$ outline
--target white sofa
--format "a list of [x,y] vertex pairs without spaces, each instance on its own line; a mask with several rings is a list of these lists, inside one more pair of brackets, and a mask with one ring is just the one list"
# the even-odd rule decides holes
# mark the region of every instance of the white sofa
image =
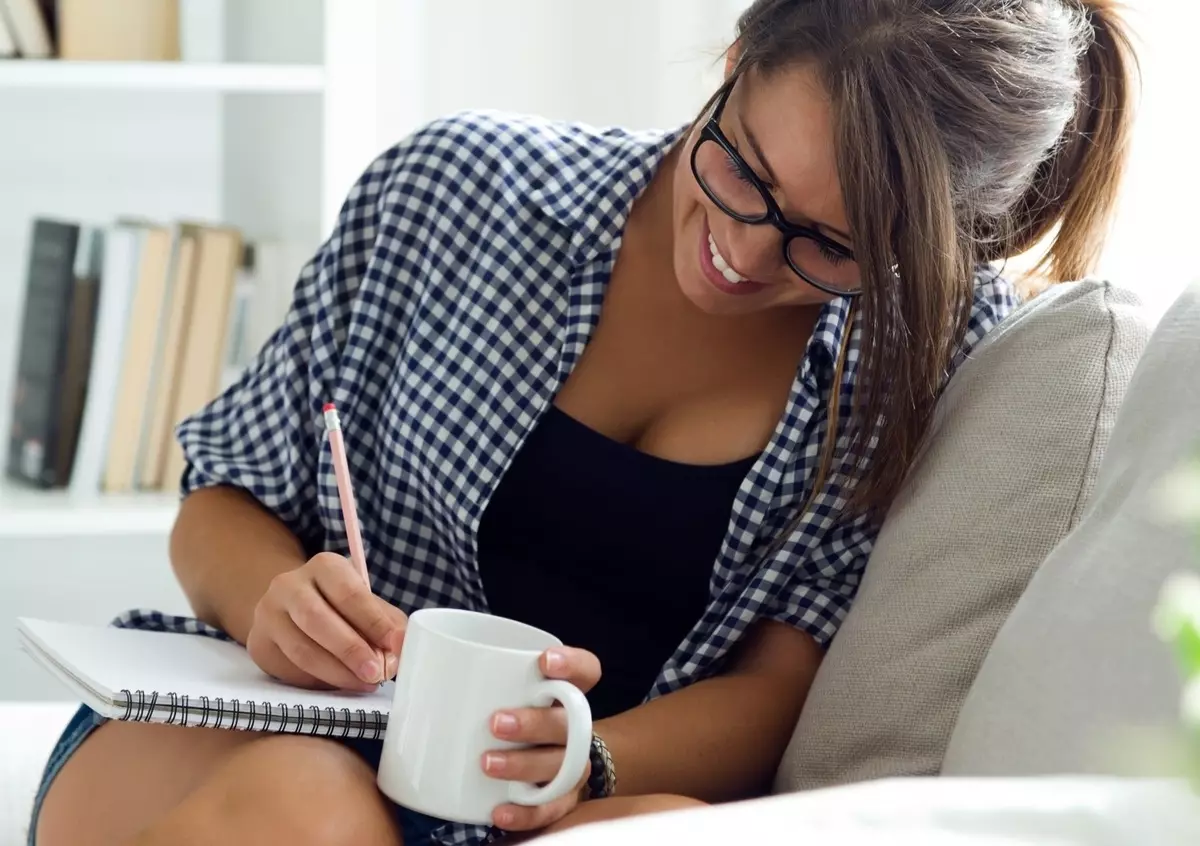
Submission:
[[[930,448],[920,458],[876,545],[859,598],[826,658],[777,777],[776,793],[816,792],[767,800],[763,813],[722,808],[704,842],[729,842],[716,832],[740,829],[747,843],[771,839],[782,814],[809,814],[847,800],[839,785],[875,781],[846,789],[867,797],[901,797],[872,825],[899,826],[887,842],[1000,844],[1025,841],[986,838],[986,827],[958,840],[904,840],[899,830],[915,831],[911,790],[925,789],[925,807],[942,807],[957,794],[950,779],[944,792],[925,786],[939,779],[897,780],[900,776],[1009,777],[1007,813],[1020,820],[1015,801],[1043,802],[1043,818],[1055,825],[1046,791],[1022,778],[1060,773],[1123,774],[1134,764],[1112,740],[1130,726],[1170,738],[1181,692],[1166,650],[1150,633],[1150,607],[1166,575],[1189,565],[1189,545],[1179,528],[1156,524],[1151,506],[1155,481],[1200,434],[1200,285],[1185,293],[1153,332],[1133,297],[1101,281],[1059,287],[1022,308],[957,372],[939,406]],[[41,762],[69,713],[61,707],[0,706],[0,846],[19,843]],[[1105,809],[1147,808],[1180,790],[1101,781],[1061,782],[1055,812],[1077,820],[1103,819],[1088,798],[1115,797]],[[1141,760],[1140,773],[1164,775],[1165,762]],[[1192,808],[1180,806],[1180,833],[1195,821]],[[663,831],[661,822],[647,822],[646,833]],[[754,819],[775,829],[749,830]],[[975,810],[986,820],[992,806]]]
[[76,706],[62,702],[45,703],[0,703],[0,846],[24,846],[30,810],[43,767],[60,732],[72,715]]
[[683,846],[725,846],[729,844],[840,844],[860,846],[1194,846],[1200,842],[1200,799],[1178,780],[1132,780],[1109,777],[1065,778],[924,778],[885,779],[778,796],[750,802],[630,819],[574,829],[538,842],[542,846],[610,846],[615,843],[656,844],[671,843]]

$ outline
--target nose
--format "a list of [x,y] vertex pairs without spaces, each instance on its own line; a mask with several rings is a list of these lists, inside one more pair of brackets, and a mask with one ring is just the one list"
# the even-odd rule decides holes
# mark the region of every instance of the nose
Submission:
[[779,263],[780,248],[779,243],[780,235],[771,226],[746,224],[730,219],[720,232],[713,231],[720,250],[736,271],[749,278],[759,281],[768,281],[773,275]]

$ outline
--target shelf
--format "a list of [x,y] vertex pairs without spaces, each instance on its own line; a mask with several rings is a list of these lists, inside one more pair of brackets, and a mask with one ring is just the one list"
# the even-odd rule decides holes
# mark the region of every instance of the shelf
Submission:
[[29,537],[54,537],[168,534],[178,511],[179,496],[163,493],[79,496],[63,490],[45,491],[24,488],[3,481],[0,485],[0,538]]
[[319,65],[282,65],[246,63],[210,64],[171,62],[97,62],[19,60],[0,60],[0,89],[34,88],[39,89],[84,90],[107,89],[121,91],[155,90],[160,91],[232,92],[321,92],[324,88],[324,68]]

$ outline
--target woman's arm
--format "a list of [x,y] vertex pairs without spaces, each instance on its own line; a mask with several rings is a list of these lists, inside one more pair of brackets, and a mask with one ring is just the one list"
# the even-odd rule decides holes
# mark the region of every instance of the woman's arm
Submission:
[[765,620],[754,627],[725,673],[664,696],[596,724],[596,732],[604,739],[615,762],[618,795],[675,794],[712,802],[742,799],[769,789],[781,757],[792,734],[823,654],[812,637],[786,624]]
[[255,608],[276,576],[304,565],[307,559],[301,543],[280,520],[244,491],[227,485],[196,490],[185,497],[170,538],[170,557],[175,574],[197,617],[245,644],[253,622]]
[[324,441],[321,407],[331,397],[343,344],[349,330],[381,212],[381,193],[406,178],[421,158],[407,155],[422,140],[420,134],[380,155],[362,172],[346,199],[331,234],[299,272],[283,322],[265,342],[239,380],[182,423],[175,432],[189,467],[180,483],[185,498],[171,536],[170,551],[174,571],[197,616],[245,644],[252,626],[255,607],[276,577],[300,569],[309,558],[305,553],[325,538],[316,499],[318,465]]
[[[755,625],[732,657],[727,671],[595,724],[595,732],[604,739],[614,760],[618,796],[669,794],[713,802],[735,800],[768,791],[824,653],[810,636],[782,622],[764,621]],[[563,761],[561,747],[566,741],[566,721],[562,708],[528,708],[495,714],[492,729],[497,738],[534,746],[526,751],[487,753],[482,763],[485,773],[495,778],[540,783],[551,780]],[[541,671],[550,678],[565,679],[587,691],[598,681],[601,669],[597,657],[582,649],[560,648],[547,651],[540,660]],[[495,824],[512,831],[539,830],[561,819],[575,807],[579,797],[572,795],[540,807],[505,805],[495,810]]]
[[355,567],[343,556],[324,552],[307,561],[302,545],[283,523],[240,489],[222,486],[198,489],[186,497],[171,537],[171,556],[174,570],[197,616],[243,643],[260,668],[278,679],[301,686],[369,690],[395,673],[406,616],[372,592]]

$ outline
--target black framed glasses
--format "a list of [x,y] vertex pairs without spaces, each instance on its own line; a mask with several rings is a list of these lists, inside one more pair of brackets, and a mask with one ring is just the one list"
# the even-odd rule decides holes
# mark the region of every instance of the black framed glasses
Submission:
[[751,225],[769,224],[781,233],[784,258],[790,269],[809,285],[834,296],[855,296],[861,292],[861,275],[852,250],[812,228],[787,221],[771,193],[720,129],[720,119],[734,86],[731,82],[719,96],[692,150],[691,163],[693,174],[702,190],[721,211],[739,222]]

